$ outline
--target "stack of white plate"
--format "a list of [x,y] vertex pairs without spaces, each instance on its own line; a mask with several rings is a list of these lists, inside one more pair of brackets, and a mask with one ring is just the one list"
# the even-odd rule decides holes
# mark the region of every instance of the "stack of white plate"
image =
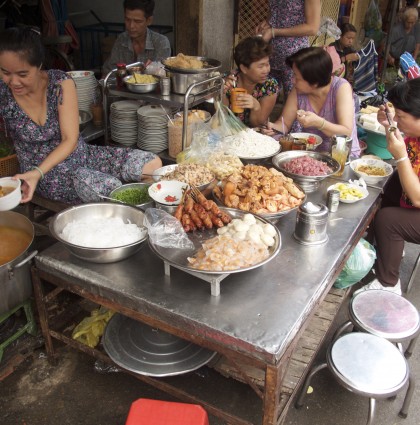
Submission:
[[98,86],[98,83],[96,79],[93,71],[68,71],[67,75],[71,76],[75,83],[78,97],[78,102],[79,110],[87,111],[91,112],[91,104],[101,99],[95,99],[96,90]]
[[123,100],[121,101],[113,102],[110,107],[111,139],[116,143],[127,146],[132,146],[137,143],[138,131],[137,111],[142,104],[140,101],[132,100]]
[[168,120],[168,114],[172,113],[170,109],[166,109],[159,105],[146,105],[139,108],[137,112],[138,118],[138,138],[137,145],[140,149],[156,153],[158,153],[168,148],[168,130],[167,126]]

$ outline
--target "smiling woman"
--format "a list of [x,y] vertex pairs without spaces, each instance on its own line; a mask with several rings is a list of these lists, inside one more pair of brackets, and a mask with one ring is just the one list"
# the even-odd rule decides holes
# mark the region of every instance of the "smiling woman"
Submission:
[[269,76],[270,70],[269,60],[271,52],[271,46],[260,37],[256,36],[247,38],[241,41],[236,47],[234,53],[234,58],[238,68],[225,78],[223,103],[230,106],[233,111],[231,103],[232,99],[232,88],[240,88],[246,91],[235,96],[235,106],[239,108],[238,118],[250,127],[262,126],[267,122],[276,102],[279,87],[277,81],[273,78]]
[[[160,159],[151,153],[139,150],[89,145],[85,143],[79,131],[79,115],[75,85],[71,77],[61,70],[44,70],[41,65],[44,61],[44,50],[39,33],[29,28],[11,28],[0,33],[0,69],[2,73],[0,84],[0,116],[4,121],[8,134],[14,145],[19,162],[21,174],[17,174],[12,178],[22,180],[22,202],[30,202],[36,189],[40,195],[49,199],[70,203],[78,203],[98,200],[97,195],[93,196],[92,192],[107,196],[111,190],[120,185],[122,181],[139,181],[143,174],[150,174],[162,165]],[[92,189],[87,193],[86,186]]]

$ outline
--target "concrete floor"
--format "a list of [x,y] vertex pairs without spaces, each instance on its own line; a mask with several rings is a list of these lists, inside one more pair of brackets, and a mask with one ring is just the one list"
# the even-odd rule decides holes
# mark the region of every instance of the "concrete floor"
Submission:
[[[124,373],[106,370],[89,356],[64,347],[60,351],[60,358],[58,366],[51,366],[46,359],[45,352],[42,346],[31,355],[12,373],[0,381],[0,425],[124,425],[131,402],[141,397],[165,400],[172,400],[167,395],[147,385]],[[367,399],[351,393],[344,389],[334,381],[328,371],[325,370],[316,375],[312,383],[313,393],[306,396],[304,405],[299,411],[292,407],[289,411],[285,424],[290,425],[352,425],[366,423],[368,404]],[[232,380],[219,379],[210,386],[207,382],[211,374],[219,374],[205,367],[176,379],[188,386],[193,386],[210,396],[222,396],[223,405],[239,405],[236,412],[254,423],[259,423],[260,413],[260,404],[255,404],[252,391],[249,387]],[[398,417],[404,393],[400,393],[395,401],[381,400],[377,403],[376,425],[388,425],[400,424],[411,425],[420,424],[420,389],[416,389],[408,416],[405,420]],[[406,255],[403,260],[401,278],[405,288],[419,250],[419,246],[407,244]],[[412,289],[407,297],[416,307],[420,309],[420,272]],[[420,349],[418,346],[409,362],[414,376],[420,376]],[[221,425],[225,422],[210,416],[210,425]],[[345,320],[346,309],[343,309],[336,325]],[[319,361],[323,360],[324,353],[320,353]]]

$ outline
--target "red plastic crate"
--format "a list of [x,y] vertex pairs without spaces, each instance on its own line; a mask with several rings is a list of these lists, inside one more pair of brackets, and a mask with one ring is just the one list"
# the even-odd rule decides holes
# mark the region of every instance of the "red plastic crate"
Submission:
[[207,412],[199,405],[164,401],[145,399],[139,399],[134,402],[131,405],[127,420],[125,425],[209,425]]

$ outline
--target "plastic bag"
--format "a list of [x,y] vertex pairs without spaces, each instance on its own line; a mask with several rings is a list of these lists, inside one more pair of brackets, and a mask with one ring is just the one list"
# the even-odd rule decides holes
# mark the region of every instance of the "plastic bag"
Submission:
[[420,68],[419,66],[414,59],[414,57],[408,52],[404,52],[400,57],[400,67],[403,73],[407,78],[408,80],[415,79],[420,77]]
[[370,2],[366,14],[364,24],[365,36],[374,40],[377,46],[383,38],[382,23],[382,16],[378,4],[376,0],[370,0]]
[[371,269],[376,259],[376,253],[374,247],[368,242],[362,238],[357,244],[350,256],[339,276],[334,284],[334,287],[344,289],[358,282],[366,276]]
[[106,325],[111,318],[113,316],[114,312],[102,306],[98,309],[96,309],[91,312],[91,316],[84,318],[75,328],[72,333],[72,338],[92,348],[96,347],[99,342],[100,337],[103,335]]
[[248,127],[240,120],[238,119],[232,111],[219,100],[215,102],[216,113],[212,117],[209,122],[212,132],[220,138],[234,135],[242,131],[246,131]]
[[194,249],[194,245],[187,235],[182,226],[181,222],[167,212],[160,209],[152,208],[148,208],[145,213],[144,224],[146,228],[147,226],[149,238],[152,244],[167,248],[184,249]]

